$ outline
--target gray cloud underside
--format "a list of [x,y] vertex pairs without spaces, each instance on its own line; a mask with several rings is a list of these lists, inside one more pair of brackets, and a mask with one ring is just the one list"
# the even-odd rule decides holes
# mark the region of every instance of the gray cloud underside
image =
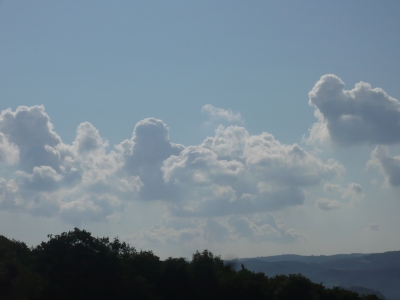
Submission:
[[322,161],[295,144],[289,145],[282,144],[270,134],[251,135],[242,127],[235,126],[225,127],[220,126],[213,137],[209,137],[200,145],[187,147],[169,142],[168,127],[160,120],[149,118],[136,123],[132,137],[114,146],[113,151],[107,151],[108,143],[93,125],[87,122],[78,125],[75,141],[69,145],[64,143],[54,130],[49,117],[42,106],[19,107],[14,111],[8,108],[0,114],[0,163],[13,165],[15,171],[7,177],[0,179],[0,209],[26,212],[34,215],[57,216],[69,222],[76,223],[83,221],[101,221],[122,210],[131,201],[150,201],[157,200],[166,202],[171,214],[178,216],[211,216],[251,214],[255,212],[276,210],[286,206],[301,205],[304,201],[304,189],[344,173],[344,167],[334,160]]
[[356,84],[352,90],[345,90],[343,81],[335,75],[324,75],[315,85],[309,93],[309,104],[315,108],[315,115],[318,120],[310,130],[310,135],[307,140],[312,143],[330,141],[336,144],[344,146],[358,144],[396,144],[400,142],[400,104],[398,100],[386,94],[385,91],[379,88],[372,88],[370,84],[362,82]]

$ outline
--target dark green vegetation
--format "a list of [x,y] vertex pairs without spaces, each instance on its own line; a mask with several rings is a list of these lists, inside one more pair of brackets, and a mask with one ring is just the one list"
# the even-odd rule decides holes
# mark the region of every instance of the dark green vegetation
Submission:
[[280,275],[269,277],[262,273],[251,272],[243,266],[237,271],[207,250],[195,253],[190,262],[182,258],[172,258],[162,261],[150,251],[139,251],[118,239],[100,238],[93,237],[89,232],[75,228],[74,231],[66,232],[56,236],[49,235],[49,240],[31,249],[24,243],[0,236],[0,299],[173,299],[269,299],[273,300],[302,299],[350,300],[363,299],[373,300],[379,298],[375,296],[361,296],[357,293],[337,288],[328,289],[320,284],[316,284],[300,274]]

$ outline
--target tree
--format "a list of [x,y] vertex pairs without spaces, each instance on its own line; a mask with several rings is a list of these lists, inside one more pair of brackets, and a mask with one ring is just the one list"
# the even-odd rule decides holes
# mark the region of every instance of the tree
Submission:
[[42,275],[48,284],[43,299],[88,299],[108,297],[114,298],[117,293],[120,282],[121,268],[119,261],[119,257],[123,256],[127,249],[117,242],[111,243],[108,238],[93,238],[89,232],[75,228],[74,231],[65,232],[60,235],[48,236],[50,240],[42,243],[33,250],[38,260],[37,269]]
[[177,299],[175,300],[184,299],[190,299],[194,297],[193,293],[192,282],[189,271],[189,263],[183,258],[174,258],[170,257],[162,263],[160,294],[162,295],[162,299]]
[[190,270],[193,280],[194,288],[196,292],[200,299],[213,299],[218,296],[219,289],[218,288],[218,273],[223,270],[224,264],[220,256],[214,256],[209,250],[205,250],[201,253],[198,251],[192,255],[192,260],[190,263]]
[[34,262],[30,250],[25,243],[15,240],[11,240],[3,236],[0,236],[0,299],[33,299],[39,296],[43,287],[43,282],[39,274],[33,272],[32,267]]

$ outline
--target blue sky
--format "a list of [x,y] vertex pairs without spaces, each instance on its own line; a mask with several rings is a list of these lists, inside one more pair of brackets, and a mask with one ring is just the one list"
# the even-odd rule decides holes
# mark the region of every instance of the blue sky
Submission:
[[340,1],[332,2],[310,1],[189,1],[138,2],[118,1],[18,1],[0,1],[0,112],[0,233],[36,245],[50,233],[58,233],[79,226],[99,235],[119,236],[139,248],[152,249],[160,256],[189,256],[197,249],[209,249],[224,256],[251,256],[287,253],[323,254],[398,250],[400,245],[396,238],[400,207],[400,132],[399,101],[400,97],[399,20],[400,4],[396,1]]

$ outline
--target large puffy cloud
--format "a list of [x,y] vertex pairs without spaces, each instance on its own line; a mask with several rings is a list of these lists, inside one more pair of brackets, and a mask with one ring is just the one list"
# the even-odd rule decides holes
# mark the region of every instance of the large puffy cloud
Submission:
[[122,154],[122,159],[124,166],[124,170],[129,174],[139,176],[144,185],[140,191],[140,198],[147,200],[156,200],[175,197],[176,193],[175,189],[169,185],[165,184],[161,170],[163,161],[172,155],[178,155],[184,147],[182,145],[174,144],[169,141],[169,132],[168,128],[164,122],[160,120],[152,118],[147,118],[137,123],[134,130],[132,138],[121,143],[118,148]]
[[330,74],[322,76],[309,93],[309,104],[315,107],[315,115],[318,119],[318,122],[314,124],[310,130],[309,142],[318,142],[331,141],[336,144],[341,145],[348,145],[365,143],[368,144],[394,144],[400,142],[400,104],[398,100],[386,94],[385,91],[379,88],[372,88],[370,84],[362,82],[356,84],[352,90],[345,90],[343,81],[335,75]]
[[20,166],[24,171],[31,171],[35,166],[46,165],[50,166],[56,170],[60,163],[60,158],[54,149],[61,141],[60,137],[53,131],[53,127],[48,116],[44,111],[44,106],[39,106],[27,107],[21,106],[14,112],[10,109],[4,110],[0,115],[0,131],[7,139],[11,143],[17,146],[19,150]]
[[173,155],[164,161],[163,171],[165,180],[183,192],[185,198],[170,205],[172,213],[179,216],[197,216],[224,215],[275,210],[285,206],[300,205],[304,202],[305,195],[304,189],[310,186],[315,185],[326,179],[330,179],[344,172],[344,167],[332,159],[325,163],[311,154],[300,148],[297,144],[287,145],[282,144],[270,134],[266,133],[252,136],[242,127],[232,126],[225,128],[221,126],[216,131],[215,137],[209,137],[201,145],[187,147],[178,155]]
[[384,146],[378,146],[372,151],[371,158],[367,163],[367,167],[375,167],[379,169],[384,175],[386,184],[391,186],[396,187],[400,186],[400,156],[390,156],[388,148]]
[[[267,212],[290,206],[303,204],[307,188],[344,173],[344,167],[332,159],[324,162],[295,144],[291,145],[282,144],[270,134],[250,135],[243,127],[233,126],[225,128],[220,126],[213,137],[207,138],[201,145],[184,147],[170,142],[168,128],[161,120],[150,118],[136,123],[132,137],[115,146],[115,150],[107,151],[108,143],[92,124],[85,122],[78,126],[75,140],[70,144],[65,144],[55,132],[43,106],[29,107],[18,107],[14,112],[10,109],[3,111],[0,116],[0,147],[3,162],[14,162],[14,172],[0,180],[0,208],[51,217],[57,216],[69,222],[75,223],[106,220],[122,210],[131,201],[142,201],[157,200],[166,202],[171,214],[180,217],[196,216],[202,219],[233,215],[250,215],[256,212]],[[210,219],[204,223],[203,235],[213,240],[212,233],[232,232],[233,223]],[[246,221],[250,228],[264,228],[260,222]],[[196,231],[183,231],[183,236],[188,238]],[[279,226],[267,223],[280,233]],[[15,155],[13,159],[11,149]],[[164,230],[162,226],[157,230]]]
[[75,148],[76,152],[81,154],[90,152],[95,151],[103,151],[108,146],[108,142],[102,139],[98,131],[93,125],[88,122],[84,122],[79,125],[77,131],[77,135],[75,141],[72,143]]
[[107,152],[108,142],[101,137],[98,131],[92,124],[85,122],[78,126],[75,139],[71,145],[65,144],[54,131],[49,117],[42,106],[18,107],[15,112],[10,109],[3,111],[0,118],[1,142],[0,152],[2,161],[7,163],[19,161],[14,174],[2,179],[0,195],[0,208],[26,212],[36,215],[59,216],[67,221],[74,223],[105,220],[114,213],[122,210],[127,201],[140,199],[147,200],[172,199],[175,190],[164,182],[161,167],[164,160],[172,155],[178,155],[184,146],[169,143],[168,128],[160,119],[145,119],[136,124],[132,138],[117,145],[115,151]]
[[[87,221],[99,221],[107,219],[114,213],[120,211],[124,206],[123,200],[130,199],[135,196],[143,184],[138,176],[130,175],[121,176],[123,164],[119,154],[114,151],[106,153],[107,142],[101,138],[97,129],[89,123],[85,122],[78,126],[76,140],[70,145],[64,144],[60,138],[54,131],[49,116],[45,113],[43,105],[32,107],[18,107],[15,112],[9,109],[2,112],[0,116],[1,145],[0,151],[3,160],[18,161],[13,174],[9,174],[8,178],[1,178],[0,189],[0,208],[9,210],[26,212],[34,215],[57,216],[75,224]],[[9,155],[12,149],[19,160]]]

